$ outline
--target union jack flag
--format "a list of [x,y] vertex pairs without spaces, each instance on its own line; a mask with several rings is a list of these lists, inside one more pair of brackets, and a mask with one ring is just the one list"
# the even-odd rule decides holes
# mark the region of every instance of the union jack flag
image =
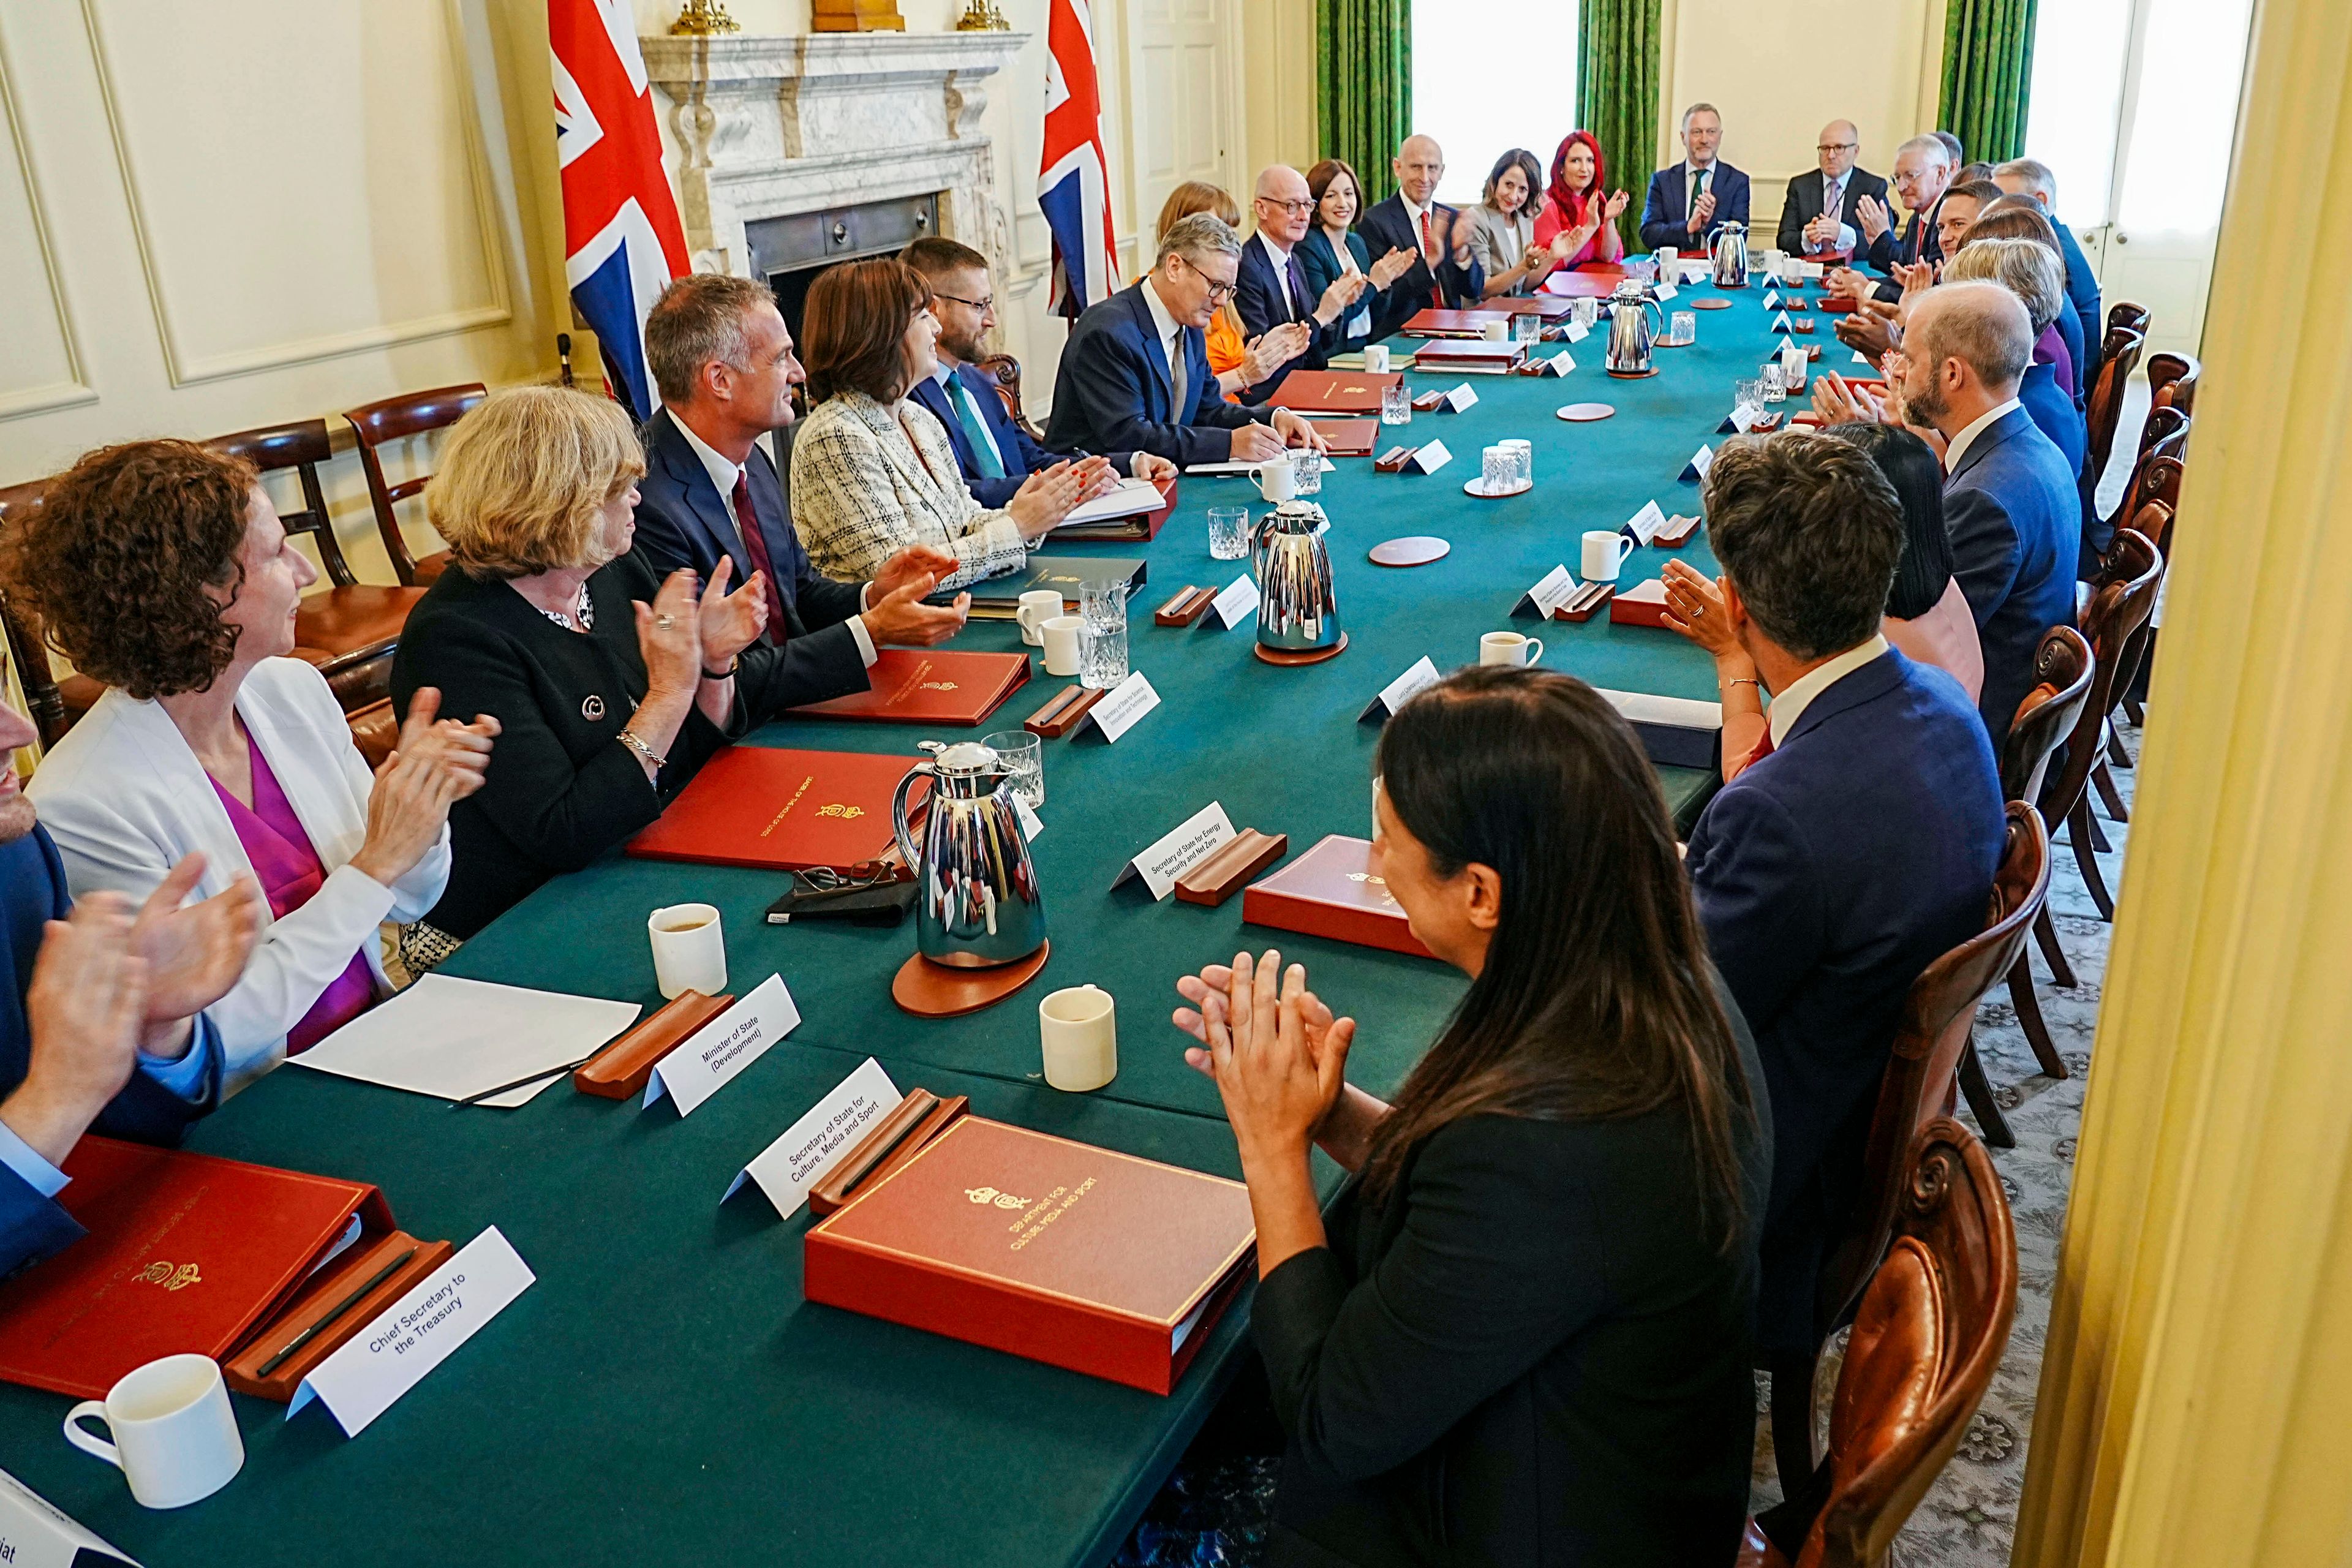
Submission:
[[1050,0],[1046,103],[1037,200],[1053,236],[1052,308],[1070,318],[1117,289],[1118,279],[1108,194],[1108,172],[1100,129],[1101,110],[1088,0]]
[[656,401],[645,359],[643,321],[666,285],[691,268],[674,195],[667,181],[631,0],[548,0],[558,147],[565,225],[566,273],[572,301],[598,338],[611,390],[642,421],[650,417]]

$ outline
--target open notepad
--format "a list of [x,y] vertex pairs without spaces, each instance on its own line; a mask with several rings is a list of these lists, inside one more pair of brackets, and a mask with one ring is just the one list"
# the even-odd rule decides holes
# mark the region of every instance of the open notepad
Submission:
[[1110,491],[1073,508],[1065,518],[1061,526],[1127,518],[1157,510],[1167,502],[1158,485],[1130,478],[1123,479]]
[[568,1068],[635,1022],[642,1005],[540,991],[428,973],[405,991],[350,1022],[289,1062],[316,1070],[455,1101],[544,1071],[544,1078],[478,1102],[504,1110],[522,1105]]

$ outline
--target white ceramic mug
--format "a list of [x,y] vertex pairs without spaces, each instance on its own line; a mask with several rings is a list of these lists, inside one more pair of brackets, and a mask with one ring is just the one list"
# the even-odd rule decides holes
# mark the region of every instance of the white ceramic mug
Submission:
[[[71,1445],[123,1470],[135,1501],[150,1509],[173,1509],[193,1503],[218,1490],[240,1471],[246,1454],[220,1370],[209,1357],[184,1352],[150,1362],[116,1381],[104,1400],[78,1403],[64,1419],[64,1436]],[[113,1441],[98,1438],[79,1424],[92,1415],[104,1419]]]
[[1483,340],[1490,342],[1501,342],[1507,340],[1509,329],[1508,321],[1502,319],[1491,319],[1481,323],[1481,332]]
[[1655,254],[1659,264],[1659,281],[1664,282],[1676,281],[1676,270],[1681,252],[1675,247],[1666,247],[1658,248]]
[[1246,475],[1256,486],[1263,499],[1270,502],[1278,503],[1295,499],[1297,492],[1296,470],[1286,453],[1283,458],[1262,464],[1248,470]]
[[1496,631],[1482,635],[1478,659],[1481,665],[1523,666],[1539,661],[1543,651],[1543,642],[1512,631]]
[[671,1000],[689,989],[712,996],[725,993],[728,974],[720,912],[708,903],[685,903],[656,909],[647,919],[659,992]]
[[1630,554],[1634,542],[1631,536],[1619,531],[1595,530],[1582,533],[1580,552],[1580,574],[1586,582],[1615,582],[1622,564]]
[[1039,1016],[1045,1077],[1049,1085],[1065,1091],[1082,1092],[1101,1089],[1115,1078],[1118,1068],[1114,997],[1091,984],[1053,992],[1039,1002]]
[[1079,616],[1065,614],[1045,620],[1040,628],[1045,671],[1049,675],[1062,677],[1076,676],[1080,670],[1080,637],[1083,623]]
[[1390,350],[1387,344],[1370,344],[1363,351],[1366,372],[1372,374],[1386,374],[1389,370]]
[[1045,621],[1064,613],[1064,600],[1057,590],[1035,590],[1022,594],[1017,601],[1016,616],[1023,642],[1031,647],[1043,646],[1042,627]]

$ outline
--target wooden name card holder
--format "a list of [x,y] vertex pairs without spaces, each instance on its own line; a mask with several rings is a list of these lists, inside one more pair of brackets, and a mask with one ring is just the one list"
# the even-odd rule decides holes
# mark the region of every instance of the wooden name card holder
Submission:
[[1073,686],[1064,689],[1032,715],[1023,725],[1025,730],[1043,738],[1059,738],[1070,732],[1083,721],[1090,710],[1107,694],[1103,691]]
[[818,1218],[837,1212],[863,1191],[868,1190],[908,1162],[968,1109],[967,1097],[941,1098],[926,1089],[915,1087],[872,1129],[810,1193],[809,1206]]
[[1182,901],[1210,907],[1219,906],[1287,853],[1287,835],[1268,835],[1254,828],[1244,828],[1229,841],[1185,872],[1174,884],[1175,898]]
[[660,1060],[735,1003],[732,994],[709,995],[689,988],[628,1030],[572,1073],[575,1091],[619,1100],[641,1093]]
[[1205,613],[1217,595],[1217,589],[1187,584],[1154,613],[1154,624],[1162,626],[1183,627],[1192,626]]

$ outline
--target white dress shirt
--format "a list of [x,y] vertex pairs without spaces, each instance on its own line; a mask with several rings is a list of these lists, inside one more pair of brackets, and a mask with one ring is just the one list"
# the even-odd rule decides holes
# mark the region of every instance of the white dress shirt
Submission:
[[[1398,198],[1407,216],[1409,227],[1422,251],[1423,258],[1433,268],[1448,252],[1448,234],[1435,216],[1435,203],[1419,206],[1401,193]],[[1427,237],[1424,242],[1423,223],[1424,215],[1428,217]],[[1434,246],[1435,256],[1431,254]]]
[[1945,458],[1945,470],[1948,475],[1956,470],[1963,456],[1979,435],[1986,428],[2010,412],[2021,406],[2021,401],[2013,396],[1993,407],[1966,426],[1953,437],[1948,444]]
[[[737,481],[745,469],[704,442],[689,426],[672,410],[672,421],[684,436],[703,465],[722,501],[721,509],[741,540],[740,524],[734,512],[732,498]],[[850,616],[847,623],[865,666],[870,668],[878,661],[878,651],[861,616]],[[860,611],[869,608],[871,583],[860,590]]]
[[[951,384],[956,367],[941,360],[931,376],[951,410],[958,408],[959,395],[968,395],[968,389]],[[979,440],[985,443],[990,453],[995,457],[1000,468],[1010,474],[1012,470],[983,416],[976,420],[977,430],[967,428],[966,433],[968,438],[976,434]]]
[[1264,230],[1259,230],[1254,237],[1270,260],[1276,277],[1290,307],[1290,320],[1312,320],[1312,308],[1308,303],[1298,299],[1292,293],[1289,274],[1290,251],[1281,247]]
[[1769,727],[1773,747],[1778,750],[1811,702],[1833,684],[1890,651],[1890,645],[1882,634],[1874,634],[1870,639],[1832,658],[1791,683],[1786,692],[1775,694],[1769,710]]
[[[1835,179],[1824,173],[1819,175],[1822,182],[1823,214],[1842,221],[1844,188],[1853,176],[1851,169],[1844,176]],[[1807,240],[1803,247],[1808,251],[1836,249],[1852,250],[1859,238],[1853,226],[1840,221],[1834,244],[1818,247]]]
[[1171,406],[1179,422],[1189,423],[1192,390],[1181,337],[1183,329],[1160,297],[1156,277],[1147,279],[1142,291],[1154,323],[1155,331],[1170,374],[1172,396]]

